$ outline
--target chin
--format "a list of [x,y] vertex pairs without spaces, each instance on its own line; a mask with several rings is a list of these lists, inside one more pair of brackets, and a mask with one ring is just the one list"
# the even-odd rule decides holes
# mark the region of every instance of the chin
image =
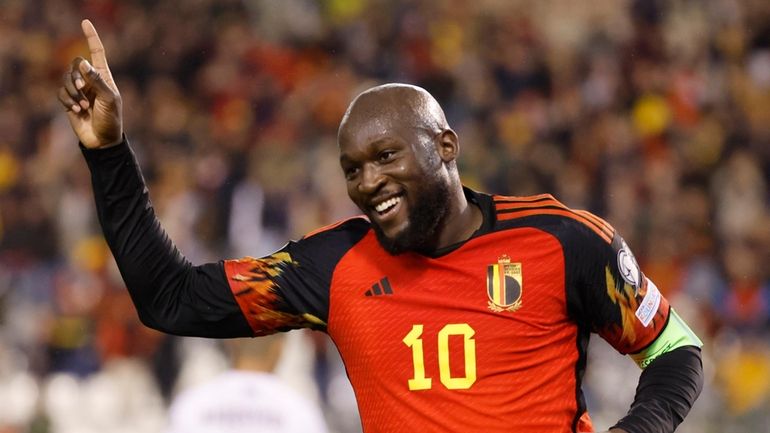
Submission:
[[372,223],[373,228],[382,247],[391,254],[395,255],[410,251],[419,253],[428,254],[435,250],[441,229],[448,214],[447,204],[451,201],[449,186],[441,182],[433,182],[414,192],[415,202],[421,204],[413,208],[408,208],[408,213],[397,229],[388,230],[388,234],[376,223]]
[[371,224],[374,230],[379,243],[390,255],[397,255],[410,250],[405,234],[404,230],[398,231],[393,236],[385,234],[381,227],[376,224]]
[[374,231],[381,246],[391,255],[398,255],[406,252],[429,253],[435,249],[435,242],[432,241],[432,236],[425,232],[412,230],[410,225],[398,231],[395,235],[391,236],[386,235],[379,226],[373,225]]
[[410,228],[408,224],[401,224],[398,228],[386,230],[383,230],[380,226],[379,229],[382,234],[383,238],[389,242],[404,242],[405,238],[409,236]]

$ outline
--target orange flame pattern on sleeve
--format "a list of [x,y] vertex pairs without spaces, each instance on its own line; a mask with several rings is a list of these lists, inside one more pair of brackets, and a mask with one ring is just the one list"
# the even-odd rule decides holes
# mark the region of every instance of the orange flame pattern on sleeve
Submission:
[[649,345],[659,335],[666,323],[669,312],[669,305],[667,300],[661,296],[658,308],[647,327],[637,318],[636,313],[641,303],[645,298],[649,289],[648,279],[644,278],[641,286],[637,289],[621,279],[619,283],[608,265],[605,269],[606,279],[606,292],[610,300],[619,307],[620,322],[608,324],[598,333],[619,351],[625,354],[638,352]]
[[274,333],[281,330],[311,327],[326,326],[323,321],[308,313],[292,313],[280,310],[282,303],[278,291],[276,280],[288,267],[297,265],[287,252],[279,252],[272,255],[259,259],[248,257],[237,260],[225,260],[225,271],[232,291],[243,313],[256,336]]
[[619,340],[632,346],[636,340],[636,334],[634,326],[635,316],[634,312],[637,310],[638,306],[634,288],[625,281],[622,287],[618,287],[615,279],[608,265],[605,269],[606,277],[606,285],[607,293],[612,302],[620,307],[621,321],[620,325],[615,324],[610,332],[614,336],[613,340]]

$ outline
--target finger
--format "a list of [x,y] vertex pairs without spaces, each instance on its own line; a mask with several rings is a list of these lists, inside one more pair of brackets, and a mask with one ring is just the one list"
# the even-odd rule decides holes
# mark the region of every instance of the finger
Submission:
[[93,24],[87,18],[81,22],[82,29],[87,41],[87,42],[91,56],[91,60],[96,68],[100,70],[108,70],[108,65],[105,52],[104,47]]
[[88,87],[99,96],[105,98],[114,98],[115,94],[110,86],[105,81],[103,76],[86,60],[81,58],[78,62],[77,69],[81,74],[87,88]]
[[81,107],[70,95],[67,89],[60,87],[57,95],[59,100],[67,111],[71,111],[77,114],[82,111]]
[[85,87],[85,80],[84,80],[82,75],[77,66],[76,66],[72,68],[71,73],[71,79],[77,90],[83,90]]
[[[74,101],[82,106],[82,108],[87,109],[90,104],[84,93],[76,87],[77,80],[83,82],[82,78],[75,78],[73,72],[74,71],[69,71],[64,74],[63,80],[63,84],[64,88],[68,94]],[[79,72],[77,77],[80,77]]]
[[86,92],[86,82],[83,78],[83,75],[80,71],[80,63],[86,60],[81,57],[76,57],[72,62],[70,69],[64,76],[64,87],[73,99],[82,107],[86,110],[91,104]]

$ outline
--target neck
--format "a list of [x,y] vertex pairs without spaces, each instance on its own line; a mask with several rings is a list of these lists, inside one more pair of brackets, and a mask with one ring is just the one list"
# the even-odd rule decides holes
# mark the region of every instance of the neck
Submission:
[[469,239],[477,229],[481,226],[483,217],[481,211],[476,205],[469,203],[464,193],[462,186],[458,184],[449,204],[450,206],[449,212],[446,217],[446,221],[438,239],[437,248],[440,249]]

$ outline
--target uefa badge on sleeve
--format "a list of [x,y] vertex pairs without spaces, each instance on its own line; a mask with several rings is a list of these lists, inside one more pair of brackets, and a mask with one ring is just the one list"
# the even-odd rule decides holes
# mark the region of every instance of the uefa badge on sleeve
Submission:
[[498,258],[498,264],[487,265],[487,291],[489,299],[488,306],[491,311],[496,312],[502,312],[506,311],[511,312],[518,310],[522,304],[521,298],[522,294],[522,268],[521,263],[511,263],[510,259],[507,255],[503,255]]

